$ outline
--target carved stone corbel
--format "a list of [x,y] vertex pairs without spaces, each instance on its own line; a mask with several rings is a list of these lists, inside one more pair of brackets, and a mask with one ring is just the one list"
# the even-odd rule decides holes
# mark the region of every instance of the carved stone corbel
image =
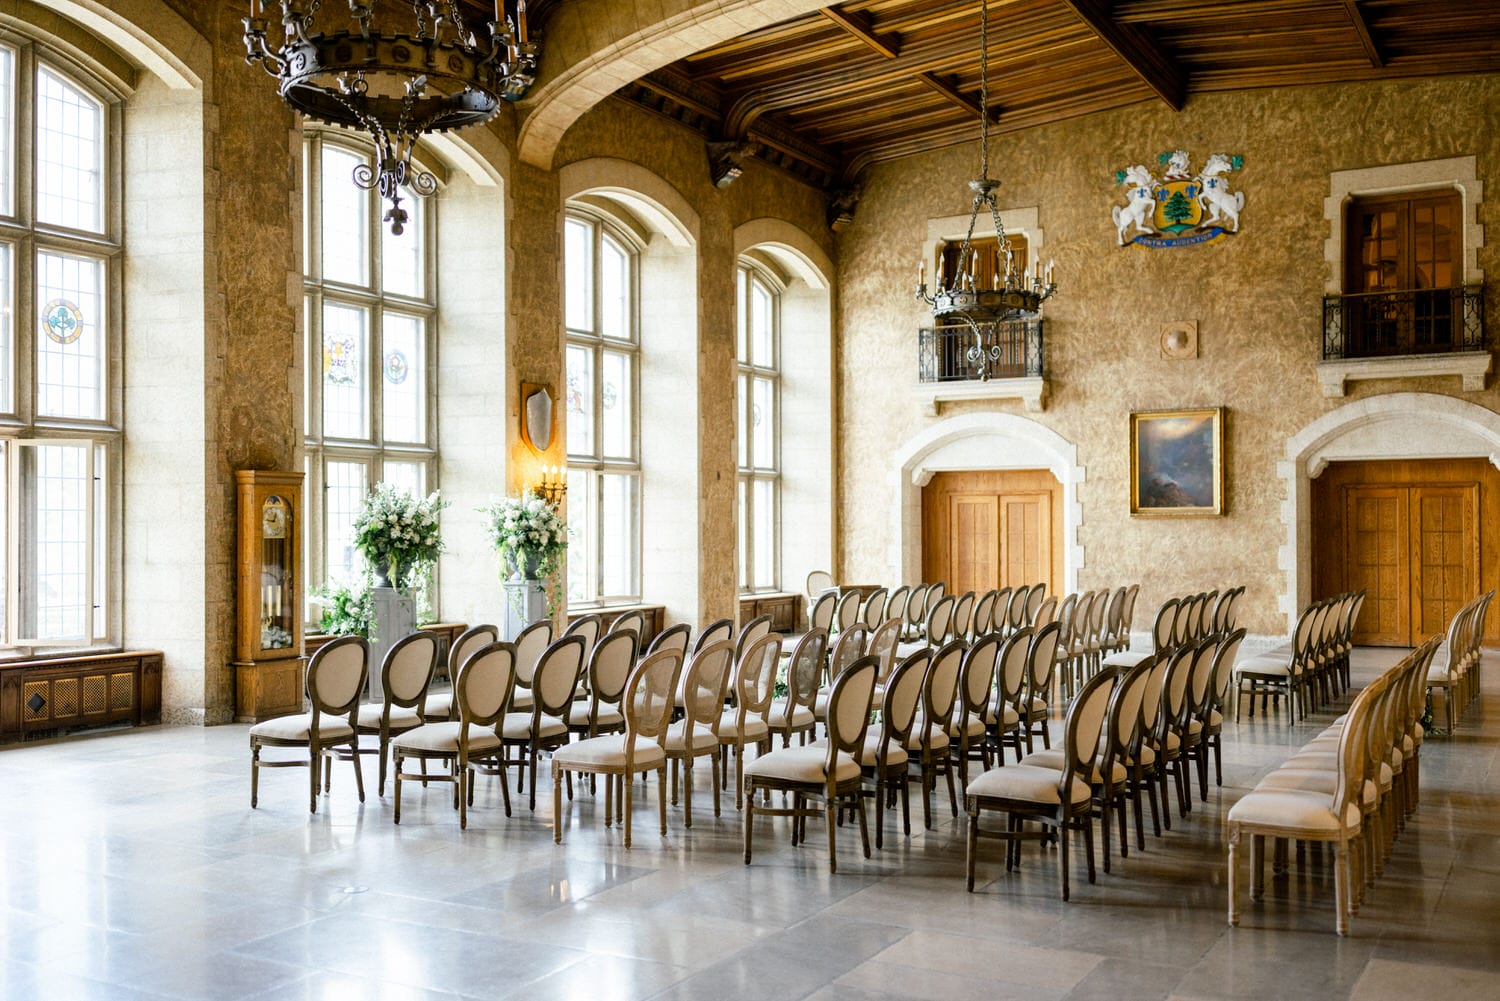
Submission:
[[827,218],[828,224],[833,231],[839,232],[846,228],[853,220],[855,209],[862,195],[862,188],[857,185],[831,190],[825,193],[828,201]]
[[706,144],[709,158],[711,178],[717,188],[726,188],[742,174],[745,160],[757,154],[760,149],[760,143],[748,140],[722,142],[710,142]]

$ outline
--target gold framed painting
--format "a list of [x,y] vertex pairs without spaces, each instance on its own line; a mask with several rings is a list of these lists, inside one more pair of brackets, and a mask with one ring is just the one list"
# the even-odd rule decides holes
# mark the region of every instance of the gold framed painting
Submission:
[[1130,414],[1130,514],[1144,516],[1216,516],[1224,513],[1224,460],[1223,433],[1225,408],[1136,412]]

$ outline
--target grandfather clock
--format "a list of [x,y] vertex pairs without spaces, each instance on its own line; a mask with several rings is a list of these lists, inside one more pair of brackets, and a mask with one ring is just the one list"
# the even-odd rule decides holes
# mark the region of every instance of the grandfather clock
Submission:
[[303,711],[302,545],[302,473],[259,470],[237,470],[238,524],[236,595],[236,718],[245,723]]

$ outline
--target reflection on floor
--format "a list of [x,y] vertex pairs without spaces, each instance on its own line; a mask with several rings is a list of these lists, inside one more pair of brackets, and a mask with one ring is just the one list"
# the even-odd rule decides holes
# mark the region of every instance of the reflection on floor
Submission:
[[[1054,859],[1029,845],[1021,872],[1005,875],[996,843],[983,846],[976,894],[963,893],[963,840],[940,793],[936,826],[862,861],[853,829],[841,832],[840,873],[829,877],[822,832],[810,822],[808,844],[792,849],[785,820],[763,821],[753,867],[742,866],[739,816],[699,809],[688,833],[676,808],[665,841],[654,832],[654,802],[641,805],[631,852],[599,822],[603,809],[585,792],[571,808],[563,846],[553,846],[550,798],[505,820],[493,779],[482,785],[464,834],[443,787],[403,794],[403,825],[393,826],[389,797],[358,804],[349,767],[341,763],[315,817],[307,814],[304,771],[263,772],[260,810],[248,809],[249,754],[244,727],[159,728],[14,747],[0,752],[0,887],[0,997],[11,999],[263,998],[267,999],[610,998],[943,998],[1106,998],[1383,999],[1500,997],[1500,697],[1490,692],[1471,708],[1453,739],[1429,739],[1423,752],[1423,803],[1344,941],[1333,935],[1331,874],[1320,865],[1270,885],[1268,900],[1246,907],[1238,930],[1225,926],[1223,817],[1233,801],[1331,718],[1332,711],[1295,726],[1257,716],[1226,735],[1225,785],[1161,840],[1151,839],[1092,886],[1076,875],[1072,903],[1058,901]],[[1395,661],[1400,651],[1360,650],[1354,663],[1357,682]]]

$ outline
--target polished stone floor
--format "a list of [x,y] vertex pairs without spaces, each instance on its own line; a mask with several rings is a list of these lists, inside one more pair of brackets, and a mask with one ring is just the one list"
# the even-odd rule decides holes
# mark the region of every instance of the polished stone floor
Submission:
[[[674,809],[666,840],[653,829],[654,803],[639,810],[634,849],[626,852],[587,793],[571,805],[562,846],[553,845],[550,803],[505,820],[494,785],[482,787],[465,833],[441,788],[403,798],[403,824],[392,825],[389,795],[359,805],[348,765],[338,765],[332,792],[309,817],[301,769],[263,772],[259,810],[249,810],[246,728],[149,728],[0,750],[0,999],[232,998],[408,1001],[461,998],[944,999],[1326,999],[1500,998],[1500,697],[1491,691],[1469,710],[1453,739],[1429,739],[1423,753],[1423,804],[1345,940],[1333,935],[1331,875],[1316,859],[1245,910],[1237,930],[1226,926],[1223,819],[1229,804],[1332,715],[1294,726],[1261,717],[1230,729],[1223,786],[1174,827],[1088,886],[1079,871],[1070,904],[1058,900],[1054,857],[1029,846],[1021,871],[1005,875],[995,843],[985,843],[976,893],[963,892],[963,839],[941,796],[936,827],[861,860],[853,828],[840,831],[840,873],[829,876],[823,830],[810,823],[810,844],[793,849],[783,820],[763,822],[753,866],[741,864],[739,817],[697,811],[689,833]],[[1358,651],[1357,680],[1396,660],[1396,650]]]

